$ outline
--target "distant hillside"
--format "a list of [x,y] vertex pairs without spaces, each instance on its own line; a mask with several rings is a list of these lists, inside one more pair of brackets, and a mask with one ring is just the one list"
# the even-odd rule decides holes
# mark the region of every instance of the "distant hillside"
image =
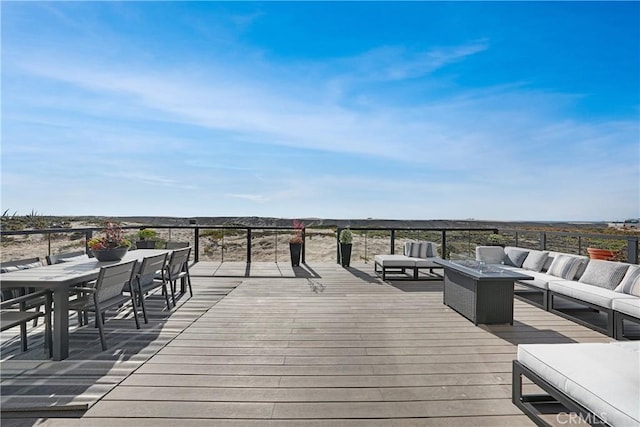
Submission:
[[[317,218],[298,218],[298,220],[304,222],[307,227],[347,227],[394,228],[466,228],[477,227],[500,228],[539,229],[545,228],[562,229],[607,229],[607,223],[603,222],[546,222],[524,221],[507,222],[470,220],[403,220],[381,219],[339,219]],[[194,217],[188,218],[166,217],[117,217],[119,221],[142,223],[152,225],[189,225],[194,219],[198,225],[239,225],[255,227],[261,227],[280,226],[284,227],[291,226],[293,219],[266,217]]]

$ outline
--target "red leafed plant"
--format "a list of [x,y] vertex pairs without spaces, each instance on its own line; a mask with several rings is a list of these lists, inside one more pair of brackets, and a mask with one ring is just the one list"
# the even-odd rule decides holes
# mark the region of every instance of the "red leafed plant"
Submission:
[[120,226],[110,221],[106,221],[105,228],[103,231],[103,236],[90,239],[87,243],[88,247],[93,250],[101,250],[125,247],[129,247],[131,245],[130,241],[124,238],[124,232]]
[[302,244],[303,240],[302,233],[305,227],[305,226],[304,222],[299,221],[296,219],[293,220],[294,236],[293,235],[290,240],[290,243],[298,244]]

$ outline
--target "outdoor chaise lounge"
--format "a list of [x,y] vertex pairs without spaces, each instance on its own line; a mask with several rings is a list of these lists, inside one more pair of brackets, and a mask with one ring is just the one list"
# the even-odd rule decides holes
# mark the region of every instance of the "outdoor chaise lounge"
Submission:
[[[513,363],[512,402],[539,426],[556,425],[575,425],[579,422],[594,425],[625,426],[640,426],[640,342],[634,341],[625,342],[595,343],[545,344],[518,345],[517,358]],[[541,394],[530,385],[525,384],[523,389],[523,377],[529,379],[547,394]]]
[[[434,262],[437,258],[437,245],[433,242],[422,241],[424,242],[405,242],[404,255],[391,254],[389,255],[375,255],[374,272],[381,277],[383,281],[387,279],[387,273],[400,274],[403,276],[394,276],[394,279],[425,280],[442,280],[442,276],[433,272],[433,269],[442,269],[442,266]],[[420,269],[429,269],[430,275],[425,275],[421,276],[419,272]],[[413,274],[407,277],[405,272],[409,269]]]

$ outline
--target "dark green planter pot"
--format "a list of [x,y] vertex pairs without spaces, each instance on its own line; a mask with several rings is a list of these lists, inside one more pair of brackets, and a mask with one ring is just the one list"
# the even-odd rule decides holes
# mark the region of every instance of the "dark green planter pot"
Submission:
[[290,243],[290,247],[291,263],[292,266],[299,266],[300,264],[301,255],[302,249],[302,244],[300,243]]
[[154,240],[143,240],[139,241],[135,241],[137,249],[154,249],[155,247],[156,241]]
[[350,262],[352,249],[352,244],[345,244],[341,243],[340,246],[340,253],[341,265],[344,267],[348,267],[350,266]]
[[117,248],[102,250],[91,250],[96,259],[101,262],[116,261],[120,261],[124,257],[128,250],[127,246],[122,248]]

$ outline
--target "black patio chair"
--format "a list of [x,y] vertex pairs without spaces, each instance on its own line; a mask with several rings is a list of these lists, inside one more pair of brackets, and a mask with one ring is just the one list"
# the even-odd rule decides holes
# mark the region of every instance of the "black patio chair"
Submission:
[[165,297],[167,310],[171,308],[168,295],[167,282],[162,272],[166,265],[168,253],[166,253],[144,258],[142,262],[139,270],[136,276],[134,292],[136,293],[136,299],[142,308],[144,322],[148,323],[147,313],[144,299],[144,295],[153,290],[161,287]]
[[[45,317],[45,351],[48,352],[49,357],[52,357],[52,342],[51,313],[52,301],[51,292],[47,290],[42,290],[5,300],[0,303],[0,331],[4,331],[20,325],[20,332],[21,348],[24,353],[28,350],[27,335],[27,323],[40,317]],[[29,306],[29,303],[35,298],[42,298],[45,312],[40,311],[38,307]]]
[[188,285],[191,298],[193,295],[188,265],[191,248],[187,247],[188,248],[177,249],[172,252],[167,263],[166,267],[163,271],[163,276],[165,281],[171,284],[172,300],[175,308],[176,303],[175,300],[175,294],[176,284],[178,280],[185,281]]

